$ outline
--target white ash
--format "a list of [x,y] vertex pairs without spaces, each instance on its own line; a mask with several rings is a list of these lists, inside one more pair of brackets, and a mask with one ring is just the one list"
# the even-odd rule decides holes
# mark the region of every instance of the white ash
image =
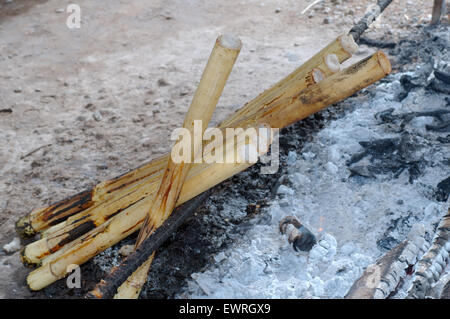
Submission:
[[[380,124],[373,115],[392,107],[397,114],[424,110],[424,106],[431,109],[445,108],[445,102],[435,94],[425,94],[423,88],[410,92],[402,102],[397,102],[397,97],[401,89],[400,79],[403,74],[395,74],[388,77],[389,81],[378,85],[373,96],[368,94],[350,98],[345,102],[355,106],[355,110],[342,118],[332,121],[309,142],[304,145],[302,156],[295,159],[290,155],[288,172],[289,186],[281,185],[276,199],[270,202],[270,206],[250,222],[254,225],[229,248],[225,250],[217,263],[210,265],[203,271],[194,274],[179,297],[238,298],[342,298],[368,265],[406,238],[413,224],[420,223],[426,231],[427,246],[434,235],[435,225],[446,212],[447,204],[433,199],[432,192],[438,182],[448,174],[448,168],[443,164],[450,154],[449,148],[428,141],[443,134],[424,129],[431,120],[422,118],[405,124],[404,130],[418,138],[420,146],[413,154],[415,158],[423,158],[426,166],[418,177],[412,180],[406,170],[396,177],[389,173],[378,174],[373,178],[358,176],[350,177],[347,160],[362,150],[360,141],[399,137],[401,133],[390,125]],[[309,253],[295,252],[284,236],[280,235],[278,225],[281,219],[292,214],[317,236],[318,243]],[[402,289],[409,289],[408,284],[404,284]]]
[[10,243],[6,244],[3,246],[3,250],[7,253],[13,253],[19,250],[20,250],[20,239],[17,237],[15,237]]
[[[98,266],[99,266],[101,270],[105,272],[109,272],[112,267],[119,266],[123,259],[122,255],[120,254],[121,248],[118,244],[114,246],[110,247],[97,255],[93,258],[93,262]],[[129,246],[125,244],[121,247],[127,246]]]

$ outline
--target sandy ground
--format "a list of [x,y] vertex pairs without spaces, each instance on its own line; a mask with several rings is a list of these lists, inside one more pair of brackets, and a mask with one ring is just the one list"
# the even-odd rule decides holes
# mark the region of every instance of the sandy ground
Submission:
[[[81,9],[81,29],[69,29],[66,25],[66,6],[74,1],[1,1],[0,8],[0,147],[0,248],[15,238],[14,222],[32,208],[45,205],[75,193],[102,180],[118,175],[168,150],[170,131],[180,126],[215,39],[221,33],[230,32],[240,35],[244,45],[215,113],[213,123],[219,122],[247,101],[291,71],[338,35],[347,31],[372,1],[324,1],[303,15],[302,11],[311,1],[210,1],[202,0],[136,1],[110,0],[105,6],[93,1],[76,0]],[[432,2],[423,0],[412,1],[400,0],[393,3],[367,36],[376,37],[381,35],[392,42],[406,29],[413,29],[415,24],[428,20]],[[23,281],[28,270],[20,264],[18,253],[7,253],[0,249],[0,297],[25,297],[30,295]],[[374,50],[362,47],[355,58],[359,58]]]

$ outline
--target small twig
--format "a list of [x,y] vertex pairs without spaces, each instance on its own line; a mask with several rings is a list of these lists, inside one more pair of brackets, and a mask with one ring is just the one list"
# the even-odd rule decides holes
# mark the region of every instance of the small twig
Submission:
[[348,33],[353,36],[354,40],[358,43],[361,35],[362,35],[376,19],[385,9],[393,0],[377,0],[377,4],[369,6],[365,14],[352,28]]
[[19,158],[22,160],[38,151],[46,147],[48,147],[52,145],[53,144],[45,144],[47,145],[43,145],[22,156]]
[[323,0],[317,0],[315,1],[306,7],[301,13],[302,15],[304,14],[311,8],[315,5],[322,1]]

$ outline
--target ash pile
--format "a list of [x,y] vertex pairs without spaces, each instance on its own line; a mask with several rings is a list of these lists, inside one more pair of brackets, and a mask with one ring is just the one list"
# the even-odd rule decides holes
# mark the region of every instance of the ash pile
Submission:
[[[443,288],[450,278],[448,265],[449,235],[448,219],[442,219],[447,213],[450,188],[450,87],[448,75],[450,71],[450,42],[448,24],[435,27],[421,27],[414,33],[392,45],[389,53],[393,60],[394,72],[378,84],[367,89],[341,103],[283,131],[280,140],[282,168],[276,182],[272,181],[272,194],[258,193],[268,197],[256,199],[238,191],[239,187],[254,187],[250,194],[256,193],[261,183],[269,183],[270,177],[256,177],[257,167],[241,175],[239,180],[256,178],[246,185],[238,184],[221,193],[207,204],[203,220],[216,220],[209,227],[222,228],[219,237],[207,239],[227,244],[226,248],[214,254],[211,262],[204,268],[190,275],[187,285],[175,296],[191,298],[339,298],[347,297],[398,298],[445,298],[448,289]],[[316,236],[317,242],[309,252],[295,251],[285,236],[279,233],[279,222],[288,216],[294,216]],[[266,203],[253,218],[249,218],[249,209],[232,202],[257,200],[254,208]],[[361,281],[367,282],[371,276],[378,276],[377,282],[361,294]],[[231,231],[236,238],[222,240]],[[226,224],[241,220],[241,224],[230,226]]]

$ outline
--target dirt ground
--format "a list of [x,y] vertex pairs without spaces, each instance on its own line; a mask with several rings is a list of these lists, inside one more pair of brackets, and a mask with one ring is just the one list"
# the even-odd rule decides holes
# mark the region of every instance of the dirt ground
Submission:
[[[363,14],[367,5],[375,1],[362,0],[322,1],[302,16],[301,12],[311,1],[211,1],[202,0],[136,1],[110,0],[105,6],[93,1],[55,1],[1,0],[0,7],[0,165],[0,248],[15,238],[14,223],[32,208],[43,206],[89,187],[102,180],[113,177],[166,152],[170,146],[169,136],[173,129],[180,126],[215,39],[221,33],[234,33],[240,36],[244,45],[213,118],[213,123],[218,123],[260,92],[283,77],[338,35],[346,32]],[[416,24],[429,22],[432,0],[398,0],[393,3],[365,36],[394,42],[406,30],[413,31]],[[31,296],[23,281],[29,270],[22,266],[17,252],[9,254],[0,249],[0,297],[20,298]],[[74,2],[81,7],[81,29],[69,29],[66,25],[66,5]],[[362,46],[354,60],[367,55],[375,49]]]

